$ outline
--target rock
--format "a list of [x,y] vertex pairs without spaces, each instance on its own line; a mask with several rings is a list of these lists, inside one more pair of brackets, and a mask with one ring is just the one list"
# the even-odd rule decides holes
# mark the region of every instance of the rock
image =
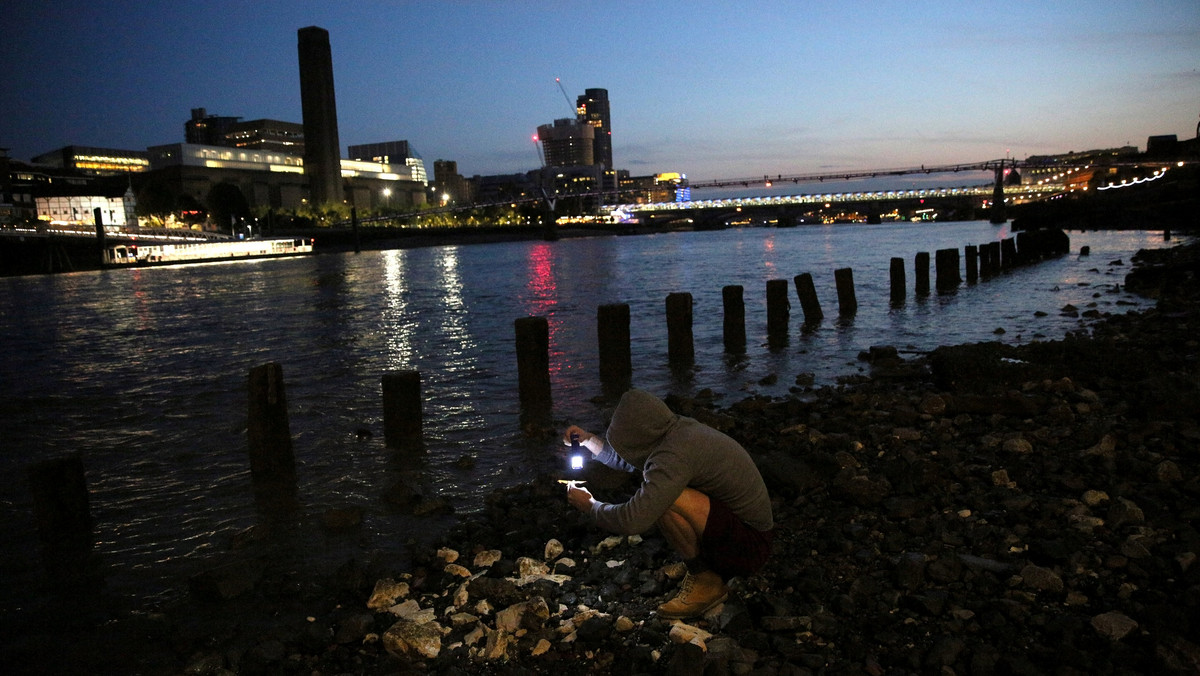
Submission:
[[564,548],[561,542],[555,539],[551,539],[546,544],[544,550],[544,559],[547,561],[553,561],[563,554]]
[[1002,447],[1006,453],[1015,454],[1027,454],[1032,453],[1033,449],[1032,444],[1026,439],[1018,437],[1019,438],[1011,438],[1004,441]]
[[1064,587],[1061,577],[1052,570],[1031,564],[1023,567],[1020,573],[1025,585],[1036,590],[1057,593],[1062,592]]
[[383,647],[391,654],[400,657],[410,657],[436,658],[441,650],[442,628],[437,622],[428,622],[422,623],[401,619],[391,626],[382,637]]
[[389,577],[377,581],[373,591],[367,602],[367,607],[372,610],[385,610],[395,605],[398,599],[405,597],[409,594],[409,586],[407,582],[397,582]]
[[495,625],[497,630],[504,631],[514,635],[521,628],[532,630],[540,629],[542,625],[550,616],[549,609],[543,597],[534,597],[527,601],[512,605],[497,613]]
[[1100,636],[1107,638],[1114,642],[1119,642],[1139,626],[1137,622],[1122,613],[1115,611],[1111,611],[1093,617],[1091,621],[1092,626]]
[[502,553],[498,550],[488,550],[477,553],[472,564],[477,568],[486,568],[491,566],[502,558]]
[[1118,498],[1112,505],[1109,510],[1107,520],[1110,527],[1116,529],[1124,525],[1135,525],[1144,523],[1145,518],[1142,510],[1133,502],[1125,498]]
[[1105,458],[1111,458],[1115,457],[1116,439],[1112,434],[1106,434],[1097,444],[1083,451],[1084,456],[1097,456]]
[[529,557],[521,557],[517,559],[517,572],[519,577],[523,578],[548,574],[550,571],[549,567],[543,562]]
[[459,552],[450,548],[443,547],[438,549],[437,553],[437,557],[445,563],[449,564],[457,561],[460,556]]
[[669,637],[675,644],[691,644],[697,646],[703,650],[707,650],[705,642],[712,638],[712,634],[695,626],[677,621],[672,626],[669,632]]

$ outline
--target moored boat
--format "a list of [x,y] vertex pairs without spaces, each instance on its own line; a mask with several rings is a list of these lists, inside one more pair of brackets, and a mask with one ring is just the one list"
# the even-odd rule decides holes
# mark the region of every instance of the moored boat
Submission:
[[272,239],[254,239],[178,244],[146,244],[124,243],[104,248],[104,264],[108,267],[123,267],[176,264],[305,255],[313,252],[313,240],[306,238],[276,238]]

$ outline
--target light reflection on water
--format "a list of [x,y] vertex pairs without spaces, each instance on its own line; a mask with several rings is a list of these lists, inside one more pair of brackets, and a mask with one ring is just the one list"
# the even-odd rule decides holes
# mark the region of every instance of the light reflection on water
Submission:
[[[394,513],[381,498],[388,486],[401,477],[464,511],[476,510],[488,490],[558,468],[555,441],[523,436],[519,424],[512,322],[527,315],[548,317],[555,423],[574,421],[600,429],[596,312],[603,303],[630,304],[634,384],[662,394],[710,387],[732,402],[751,392],[782,396],[800,372],[812,372],[820,384],[863,370],[856,353],[879,343],[919,352],[942,344],[1058,338],[1082,323],[1059,312],[1065,304],[1117,313],[1150,303],[1115,291],[1138,248],[1164,246],[1160,233],[1071,233],[1073,254],[945,294],[913,298],[897,309],[887,305],[890,257],[902,256],[910,267],[915,253],[982,243],[1008,235],[1007,229],[977,222],[935,225],[821,226],[427,248],[216,265],[108,271],[0,280],[0,321],[7,352],[0,369],[0,419],[7,421],[1,468],[12,478],[0,488],[0,534],[9,545],[0,556],[6,599],[28,594],[38,573],[24,468],[38,459],[79,451],[86,465],[99,552],[109,569],[109,586],[138,598],[171,593],[209,555],[225,551],[236,532],[261,522],[250,489],[245,436],[246,378],[250,368],[272,360],[283,365],[302,507],[281,547],[299,562],[335,565],[371,549],[398,555],[410,535],[427,535],[436,525]],[[383,448],[380,378],[393,370],[421,371],[427,452],[408,456]],[[813,333],[798,330],[802,316],[792,288],[791,332],[784,347],[766,346],[765,282],[811,272],[827,319]],[[667,368],[664,300],[668,292],[693,293],[696,367],[681,376]],[[745,286],[747,352],[743,357],[723,354],[721,288],[729,283]],[[315,523],[326,509],[354,505],[365,510],[363,530],[349,536],[325,535]],[[860,312],[850,321],[838,319],[832,271],[852,266]],[[474,470],[455,466],[462,455],[476,458]],[[1084,244],[1093,248],[1089,259],[1076,254]],[[774,373],[777,384],[759,384]]]

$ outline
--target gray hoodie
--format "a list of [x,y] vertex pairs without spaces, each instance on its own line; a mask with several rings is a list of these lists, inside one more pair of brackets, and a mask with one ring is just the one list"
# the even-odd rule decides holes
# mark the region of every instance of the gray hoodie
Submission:
[[600,527],[617,533],[633,534],[647,531],[679,496],[685,488],[690,487],[723,502],[750,527],[763,532],[774,528],[771,505],[763,479],[746,450],[732,438],[691,418],[675,415],[659,398],[637,389],[625,393],[619,402],[607,431],[606,447],[596,458],[604,464],[628,471],[642,470],[643,481],[637,492],[624,504],[595,503],[591,513]]

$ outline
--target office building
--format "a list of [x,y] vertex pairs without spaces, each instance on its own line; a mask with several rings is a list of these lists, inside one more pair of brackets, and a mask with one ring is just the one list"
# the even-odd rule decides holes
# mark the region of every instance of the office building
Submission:
[[611,127],[610,122],[610,108],[607,89],[591,88],[585,90],[585,94],[576,98],[577,120],[594,128],[593,149],[593,160],[595,164],[601,165],[607,170],[614,170],[612,151]]
[[230,126],[240,121],[241,117],[208,115],[205,108],[192,108],[191,113],[191,119],[185,122],[185,142],[190,144],[209,145],[226,145],[225,136]]
[[539,125],[538,130],[538,138],[543,148],[545,165],[551,167],[590,166],[594,164],[594,140],[595,130],[592,126],[571,118],[556,119],[553,124]]
[[452,203],[459,204],[468,204],[471,200],[470,185],[463,176],[458,173],[456,161],[436,160],[434,164],[434,202],[444,204]]
[[[152,170],[146,178],[166,186],[173,195],[189,197],[202,205],[213,187],[221,183],[230,183],[241,191],[250,207],[295,210],[304,206],[309,198],[303,157],[270,151],[190,144],[170,144],[152,147],[148,150]],[[346,185],[348,203],[361,209],[378,208],[386,204],[394,208],[419,206],[425,203],[424,185],[413,180],[406,166],[339,160],[339,187]]]
[[403,164],[410,168],[413,179],[428,185],[428,177],[425,165],[422,158],[412,148],[406,139],[395,141],[356,145],[348,146],[348,155],[350,160],[377,162],[387,164]]
[[315,25],[298,30],[298,50],[304,137],[305,141],[304,170],[308,179],[311,202],[316,205],[341,203],[345,200],[340,170],[340,153],[331,50],[328,31]]
[[267,119],[235,122],[226,129],[223,145],[247,149],[269,151],[301,156],[305,155],[304,125],[298,123]]

